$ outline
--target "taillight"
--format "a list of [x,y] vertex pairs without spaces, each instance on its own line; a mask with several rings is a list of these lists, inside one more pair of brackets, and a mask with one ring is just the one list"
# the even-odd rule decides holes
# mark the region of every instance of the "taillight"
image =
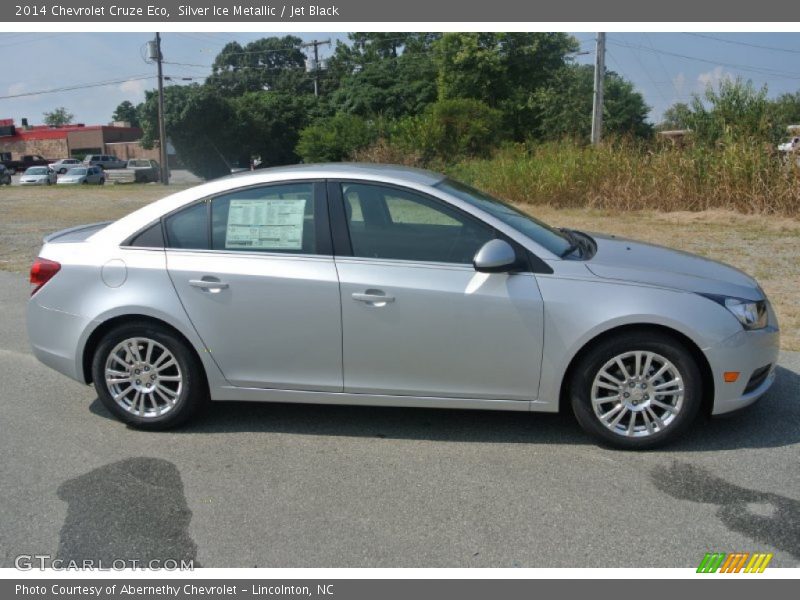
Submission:
[[33,287],[30,295],[32,296],[57,273],[61,267],[60,263],[50,260],[38,257],[32,266],[30,272],[30,282]]

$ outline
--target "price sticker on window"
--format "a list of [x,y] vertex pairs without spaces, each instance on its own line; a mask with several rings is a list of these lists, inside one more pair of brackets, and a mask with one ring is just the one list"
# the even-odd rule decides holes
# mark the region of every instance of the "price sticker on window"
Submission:
[[225,245],[226,249],[283,250],[302,250],[302,244],[306,199],[247,199],[245,200],[231,200],[229,208]]

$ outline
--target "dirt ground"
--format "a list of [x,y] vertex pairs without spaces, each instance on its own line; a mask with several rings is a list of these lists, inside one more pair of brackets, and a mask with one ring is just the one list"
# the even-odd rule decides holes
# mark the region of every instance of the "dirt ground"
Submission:
[[[608,233],[677,248],[731,264],[756,277],[775,306],[782,327],[782,348],[800,351],[800,220],[767,216],[743,215],[729,211],[679,212],[618,212],[580,209],[565,209],[538,206],[526,208],[537,217],[554,225]],[[66,187],[25,188],[14,186],[0,188],[0,271],[26,272],[37,253],[43,236],[54,231],[79,224],[115,219],[183,187],[170,186],[168,191],[162,185]]]

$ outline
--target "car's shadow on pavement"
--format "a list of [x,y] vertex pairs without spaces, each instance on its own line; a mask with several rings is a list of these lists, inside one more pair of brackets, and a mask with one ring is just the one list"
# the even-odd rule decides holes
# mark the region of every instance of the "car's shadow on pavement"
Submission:
[[[549,444],[595,444],[593,440],[581,430],[570,413],[558,414],[472,410],[454,410],[301,404],[234,402],[214,402],[191,422],[174,431],[178,433],[223,433],[246,432],[287,433],[306,435],[340,436],[458,442]],[[663,449],[670,452],[729,450],[733,449],[781,447],[800,443],[800,374],[778,366],[777,379],[772,389],[756,404],[729,416],[710,418],[701,416],[681,440]],[[114,419],[97,398],[90,406],[91,412],[105,418]]]

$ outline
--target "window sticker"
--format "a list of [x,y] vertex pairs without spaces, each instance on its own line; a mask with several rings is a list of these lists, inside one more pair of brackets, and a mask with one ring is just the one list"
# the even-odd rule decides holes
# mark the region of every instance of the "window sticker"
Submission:
[[226,249],[265,249],[298,250],[302,249],[304,218],[306,199],[269,199],[253,200],[230,200],[225,245]]

